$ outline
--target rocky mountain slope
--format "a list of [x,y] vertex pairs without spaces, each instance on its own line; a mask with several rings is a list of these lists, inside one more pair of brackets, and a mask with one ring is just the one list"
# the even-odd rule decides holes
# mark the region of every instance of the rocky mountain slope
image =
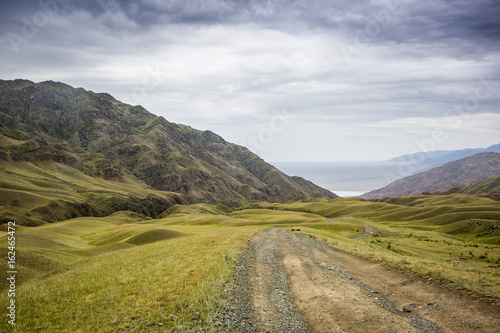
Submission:
[[445,191],[451,188],[461,188],[466,187],[495,176],[500,175],[500,153],[489,152],[472,155],[459,160],[447,163],[439,167],[394,181],[387,186],[380,189],[369,192],[361,196],[363,199],[376,199],[386,197],[402,196],[418,194],[429,192]]
[[[0,162],[2,166],[23,163],[34,165],[42,163],[54,163],[67,166],[84,175],[116,183],[130,182],[152,190],[175,193],[186,202],[220,203],[229,206],[236,206],[253,201],[285,202],[295,197],[322,197],[335,198],[334,194],[301,178],[289,177],[261,159],[244,147],[229,143],[219,136],[209,131],[199,131],[186,126],[172,123],[161,117],[155,116],[140,106],[133,106],[122,103],[105,93],[95,93],[61,83],[49,81],[36,84],[26,80],[0,81]],[[5,180],[9,176],[0,174],[0,180]]]

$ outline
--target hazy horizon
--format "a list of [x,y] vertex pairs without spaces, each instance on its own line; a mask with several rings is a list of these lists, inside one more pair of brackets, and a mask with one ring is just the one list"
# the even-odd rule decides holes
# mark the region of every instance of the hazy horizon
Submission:
[[389,179],[393,180],[394,176],[388,179],[388,175],[396,175],[401,178],[406,175],[398,175],[399,163],[381,162],[274,162],[270,163],[289,176],[300,176],[340,196],[345,192],[352,192],[360,195],[375,189],[383,187],[389,184]]
[[298,1],[178,0],[165,2],[156,0],[125,1],[107,0],[78,1],[56,0],[0,2],[0,60],[3,65],[1,79],[23,78],[37,82],[54,80],[97,92],[105,92],[126,103],[143,105],[147,110],[170,121],[217,133],[227,141],[246,146],[267,161],[366,161],[385,160],[408,153],[429,150],[453,150],[489,146],[499,142],[500,116],[500,5],[494,0],[465,1],[425,0],[335,1],[313,0],[306,3]]

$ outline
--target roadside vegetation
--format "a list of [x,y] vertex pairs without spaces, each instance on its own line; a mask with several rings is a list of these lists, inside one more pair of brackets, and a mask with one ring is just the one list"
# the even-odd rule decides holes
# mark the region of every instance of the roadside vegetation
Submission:
[[[284,204],[256,203],[234,210],[221,205],[174,205],[155,219],[123,210],[106,217],[82,217],[36,227],[19,227],[16,233],[17,240],[19,281],[16,301],[19,309],[15,332],[74,332],[143,330],[150,331],[190,331],[200,329],[209,330],[216,311],[224,301],[225,291],[232,279],[235,266],[241,252],[253,234],[272,226],[298,229],[305,236],[339,250],[419,274],[431,280],[439,280],[484,296],[500,298],[500,203],[492,199],[461,194],[416,196],[366,201],[358,199],[332,199],[298,200]],[[5,235],[0,241],[0,253],[5,257],[7,243]],[[3,278],[0,287],[4,290],[8,287]],[[1,303],[9,301],[2,292]],[[8,271],[2,262],[2,272]],[[3,323],[3,329],[11,329]]]
[[500,202],[491,199],[458,194],[442,196],[415,196],[383,199],[375,201],[366,201],[358,199],[346,199],[299,201],[286,204],[258,204],[263,209],[272,209],[274,215],[278,210],[306,212],[321,215],[323,222],[310,221],[292,226],[299,227],[306,236],[342,251],[422,275],[430,280],[438,280],[450,283],[460,289],[465,289],[481,295],[496,298],[500,297],[500,283],[498,275],[500,271]]
[[[252,234],[260,229],[255,227],[235,228],[226,228],[222,226],[177,226],[172,228],[157,224],[141,223],[135,215],[124,212],[105,218],[79,218],[34,228],[25,228],[17,233],[18,245],[19,276],[24,280],[18,286],[16,302],[19,311],[14,332],[96,332],[138,330],[158,331],[168,329],[174,331],[205,329],[211,325],[211,317],[223,300],[223,287],[231,281],[238,256]],[[7,300],[6,293],[2,293],[2,305]],[[2,322],[3,329],[11,329],[10,325]],[[4,239],[1,248],[6,248]]]

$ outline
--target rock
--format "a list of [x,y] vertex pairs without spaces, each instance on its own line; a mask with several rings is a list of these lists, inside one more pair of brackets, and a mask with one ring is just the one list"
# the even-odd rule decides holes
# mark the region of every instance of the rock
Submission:
[[403,308],[403,312],[408,313],[412,312],[416,307],[416,304],[414,303],[409,304],[411,305],[405,306]]

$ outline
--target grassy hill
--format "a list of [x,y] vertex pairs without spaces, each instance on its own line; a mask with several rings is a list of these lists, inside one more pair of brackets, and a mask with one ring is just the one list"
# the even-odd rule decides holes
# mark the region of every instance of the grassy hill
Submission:
[[[496,298],[500,297],[497,271],[500,264],[500,204],[493,199],[463,194],[400,197],[371,201],[354,198],[293,200],[287,203],[253,203],[235,210],[222,205],[196,204],[188,205],[174,204],[155,220],[133,212],[121,211],[105,217],[81,217],[35,227],[17,227],[19,277],[17,302],[19,306],[18,323],[14,332],[39,331],[61,332],[88,331],[188,331],[213,329],[212,318],[224,300],[224,290],[230,282],[240,252],[254,233],[272,226],[300,229],[305,236],[343,251],[439,280],[447,281],[459,288]],[[5,256],[7,249],[6,232],[0,238],[0,253]],[[1,278],[1,289],[6,290],[6,279]],[[7,293],[1,293],[0,302],[5,303]],[[6,272],[6,262],[2,262],[2,271]]]
[[[33,332],[214,331],[213,318],[224,301],[240,254],[252,235],[271,226],[300,229],[304,236],[340,250],[448,283],[484,296],[499,298],[498,270],[500,263],[500,204],[491,194],[498,192],[498,177],[447,194],[392,197],[369,201],[357,198],[343,199],[300,178],[288,177],[244,148],[226,142],[214,133],[198,131],[155,116],[140,107],[123,104],[107,94],[99,94],[52,82],[37,84],[27,81],[0,81],[0,222],[16,221],[16,289],[17,325],[13,327],[2,322],[0,330],[16,332]],[[0,304],[8,304],[7,260],[0,261]],[[0,228],[0,256],[7,258],[8,234],[4,223]],[[494,168],[499,166],[494,155],[483,155]]]
[[442,194],[461,193],[480,196],[484,197],[488,197],[498,201],[500,201],[500,176],[496,176],[464,188],[453,188],[446,191],[439,192],[435,194]]
[[20,224],[33,225],[81,216],[101,216],[122,210],[129,210],[155,218],[174,203],[201,202],[226,205],[233,207],[253,201],[285,202],[297,196],[335,198],[334,194],[298,177],[289,177],[264,161],[244,147],[229,143],[211,131],[198,131],[187,126],[171,123],[150,113],[140,106],[131,106],[118,101],[108,94],[92,92],[51,81],[36,84],[27,80],[0,81],[0,206],[4,211],[1,222],[16,220]]
[[[188,226],[169,227],[158,224],[143,224],[135,214],[121,212],[105,218],[79,218],[32,228],[23,228],[17,231],[18,265],[17,295],[16,299],[18,312],[17,324],[13,332],[33,332],[38,331],[63,332],[145,331],[155,331],[167,327],[170,331],[203,329],[211,325],[210,317],[220,305],[222,287],[231,280],[236,258],[255,228],[228,229],[215,226],[201,228]],[[5,256],[6,242],[2,239],[0,252]],[[2,322],[2,331],[13,328]],[[3,277],[1,285],[3,291],[7,286]],[[2,305],[5,300],[6,294],[1,297]]]
[[65,164],[48,161],[33,163],[24,161],[10,162],[2,161],[0,165],[0,222],[15,221],[20,225],[39,225],[84,216],[102,217],[118,211],[132,211],[147,217],[154,218],[173,205],[182,203],[187,205],[188,201],[183,195],[177,193],[154,190],[131,175],[125,174],[120,181],[108,180],[98,177],[93,177]]

